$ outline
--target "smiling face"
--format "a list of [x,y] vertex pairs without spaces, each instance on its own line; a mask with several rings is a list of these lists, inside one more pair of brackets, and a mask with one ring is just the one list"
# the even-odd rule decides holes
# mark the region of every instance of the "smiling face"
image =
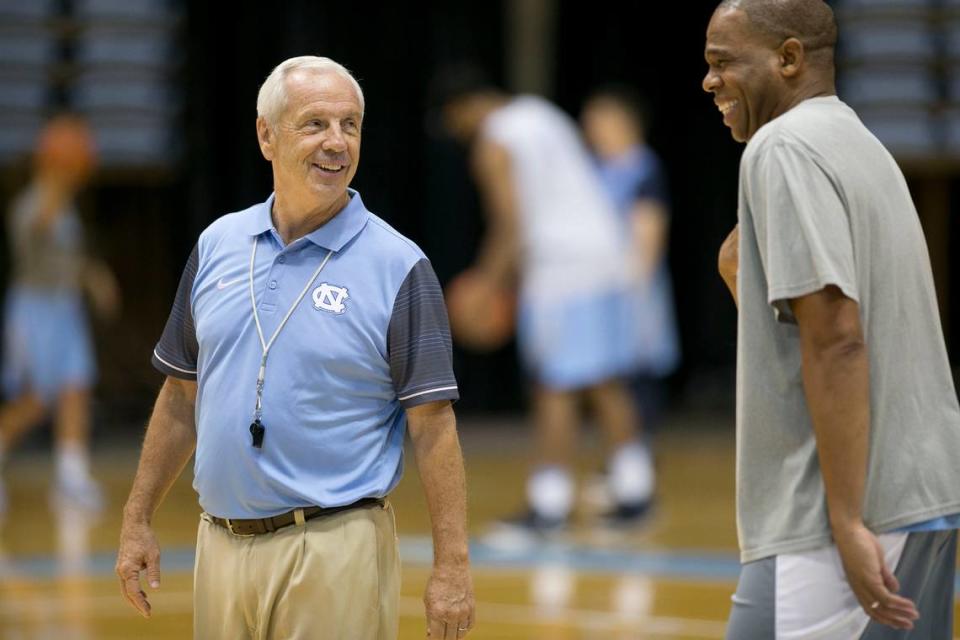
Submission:
[[298,203],[304,209],[319,209],[346,202],[348,198],[346,190],[356,172],[360,154],[362,111],[359,99],[351,83],[345,78],[334,72],[310,70],[292,71],[286,78],[286,104],[274,123],[269,123],[262,117],[257,120],[258,137],[264,157],[273,163],[274,188],[285,200]]
[[707,30],[705,57],[709,68],[702,84],[704,90],[714,94],[714,101],[723,115],[723,122],[730,128],[734,140],[747,142],[758,129],[781,113],[780,105],[787,89],[781,74],[781,61],[777,48],[753,29],[748,17],[741,9],[720,8],[713,16]]

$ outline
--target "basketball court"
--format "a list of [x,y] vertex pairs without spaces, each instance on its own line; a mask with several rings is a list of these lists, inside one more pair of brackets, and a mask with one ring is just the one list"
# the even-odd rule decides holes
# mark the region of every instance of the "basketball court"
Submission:
[[[519,640],[721,639],[738,570],[734,510],[732,420],[727,416],[689,416],[668,421],[656,440],[660,486],[658,507],[645,528],[617,533],[594,527],[585,512],[571,531],[545,544],[511,548],[485,545],[483,535],[490,521],[521,506],[528,450],[526,426],[515,418],[466,420],[461,426],[468,475],[477,625],[470,638]],[[0,637],[12,640],[53,638],[60,640],[182,639],[191,637],[191,575],[198,508],[188,472],[177,482],[154,520],[163,551],[161,590],[149,595],[155,611],[151,620],[142,620],[122,598],[113,571],[121,508],[135,471],[138,442],[104,444],[95,450],[96,474],[108,490],[109,508],[95,520],[63,504],[53,516],[48,505],[49,456],[41,448],[13,459],[6,473],[12,505],[2,530],[3,572],[0,582]],[[425,637],[422,600],[431,554],[428,517],[413,462],[408,457],[406,477],[393,495],[404,562],[400,637],[405,640]],[[589,446],[578,469],[585,480],[599,468],[600,450]]]

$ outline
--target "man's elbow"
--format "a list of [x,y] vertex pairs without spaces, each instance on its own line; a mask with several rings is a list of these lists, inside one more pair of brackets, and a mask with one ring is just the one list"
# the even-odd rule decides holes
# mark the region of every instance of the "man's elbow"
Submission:
[[858,303],[845,295],[837,287],[831,286],[821,291],[803,298],[791,300],[790,305],[798,324],[802,349],[805,356],[821,360],[847,359],[861,357],[866,353],[866,348]]
[[811,359],[818,362],[834,362],[855,360],[866,356],[866,344],[858,327],[850,328],[837,327],[834,331],[810,337],[805,341],[804,352]]
[[449,401],[443,401],[427,403],[407,409],[407,430],[414,442],[426,437],[434,437],[448,429],[456,430],[456,420],[452,405]]

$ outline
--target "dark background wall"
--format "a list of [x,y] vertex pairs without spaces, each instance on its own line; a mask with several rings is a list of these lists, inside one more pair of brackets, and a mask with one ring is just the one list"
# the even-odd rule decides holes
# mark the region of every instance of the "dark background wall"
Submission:
[[[98,325],[103,412],[119,423],[140,418],[161,380],[148,366],[149,354],[165,320],[181,268],[200,231],[216,217],[266,199],[271,183],[269,165],[259,156],[254,129],[256,92],[271,68],[287,57],[304,54],[329,55],[352,70],[364,88],[367,106],[360,167],[354,184],[370,208],[424,247],[444,281],[469,264],[484,224],[466,169],[463,150],[439,135],[424,105],[430,74],[447,61],[469,59],[481,63],[495,80],[507,78],[506,2],[342,3],[288,0],[281,2],[184,2],[180,29],[183,59],[179,78],[184,105],[179,144],[182,151],[180,169],[159,175],[114,173],[100,175],[82,205],[100,251],[118,272],[125,298],[124,319],[112,326]],[[708,95],[702,93],[704,31],[716,2],[705,0],[670,3],[559,0],[554,32],[553,98],[574,117],[591,89],[612,81],[630,83],[649,97],[652,107],[651,143],[666,161],[674,215],[670,251],[685,362],[672,382],[675,402],[691,408],[725,406],[731,402],[735,336],[735,309],[715,272],[716,250],[736,220],[736,186],[740,146],[732,141]],[[486,357],[457,351],[457,367],[463,393],[462,410],[510,411],[523,405],[522,385],[511,348]],[[23,179],[22,171],[4,175],[4,204]]]
[[[403,4],[371,2],[353,16],[333,16],[314,2],[284,2],[278,13],[268,17],[259,3],[236,4],[229,18],[209,7],[190,5],[188,14],[190,125],[195,145],[192,154],[189,239],[178,244],[184,256],[197,232],[215,216],[263,199],[270,187],[269,167],[259,156],[253,129],[255,97],[260,82],[277,62],[289,56],[311,53],[331,56],[353,70],[364,88],[367,104],[361,165],[354,184],[370,207],[423,246],[444,281],[469,264],[483,223],[461,149],[438,134],[425,111],[424,98],[431,75],[442,64],[467,58],[480,64],[500,82],[507,78],[505,4],[489,2]],[[675,206],[675,227],[671,248],[686,365],[675,386],[682,389],[690,378],[713,385],[714,372],[728,382],[734,342],[734,310],[714,270],[716,249],[734,223],[738,146],[730,139],[708,96],[701,90],[703,36],[714,2],[629,3],[607,1],[595,2],[560,1],[555,19],[553,98],[575,117],[589,91],[611,80],[633,84],[650,98],[653,110],[652,142],[667,163]],[[510,409],[522,400],[514,354],[508,349],[491,357],[458,353],[458,374],[466,390],[463,408]]]

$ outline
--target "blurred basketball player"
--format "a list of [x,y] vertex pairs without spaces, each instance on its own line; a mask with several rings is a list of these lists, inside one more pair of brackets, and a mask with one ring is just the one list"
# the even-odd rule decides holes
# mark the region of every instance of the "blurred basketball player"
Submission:
[[619,211],[624,233],[633,240],[634,299],[637,331],[633,335],[639,342],[639,368],[634,381],[645,427],[649,430],[658,417],[663,401],[663,378],[673,372],[679,360],[679,343],[674,313],[672,290],[666,257],[670,220],[670,208],[665,174],[659,156],[646,143],[646,109],[641,97],[627,86],[609,86],[594,93],[586,102],[581,117],[582,129],[595,158],[601,181]]
[[627,337],[633,329],[627,293],[631,286],[628,266],[630,246],[622,234],[616,211],[599,182],[573,120],[549,102],[534,96],[512,97],[491,86],[475,69],[450,69],[435,80],[435,102],[441,106],[445,127],[457,139],[472,146],[472,168],[490,221],[471,274],[476,312],[482,314],[485,302],[516,281],[518,289],[517,337],[521,356],[532,384],[537,460],[527,484],[528,508],[519,516],[502,523],[513,531],[542,534],[562,528],[571,516],[576,496],[570,465],[575,454],[580,400],[587,399],[609,442],[612,491],[617,503],[610,517],[616,523],[636,522],[647,510],[654,486],[653,468],[647,452],[637,439],[639,420],[634,400],[623,379],[636,367],[637,353]]
[[[91,509],[101,508],[102,493],[89,472],[90,393],[96,370],[81,292],[86,287],[97,310],[109,316],[117,307],[117,291],[112,275],[105,267],[89,259],[84,250],[83,230],[74,203],[75,195],[88,182],[96,163],[92,135],[84,122],[72,116],[60,116],[49,122],[40,135],[35,154],[33,180],[13,202],[7,218],[13,264],[12,277],[5,304],[2,382],[7,403],[0,407],[0,463],[23,434],[52,415],[55,429],[55,479],[51,497]],[[6,508],[6,497],[0,482],[0,513]]]

